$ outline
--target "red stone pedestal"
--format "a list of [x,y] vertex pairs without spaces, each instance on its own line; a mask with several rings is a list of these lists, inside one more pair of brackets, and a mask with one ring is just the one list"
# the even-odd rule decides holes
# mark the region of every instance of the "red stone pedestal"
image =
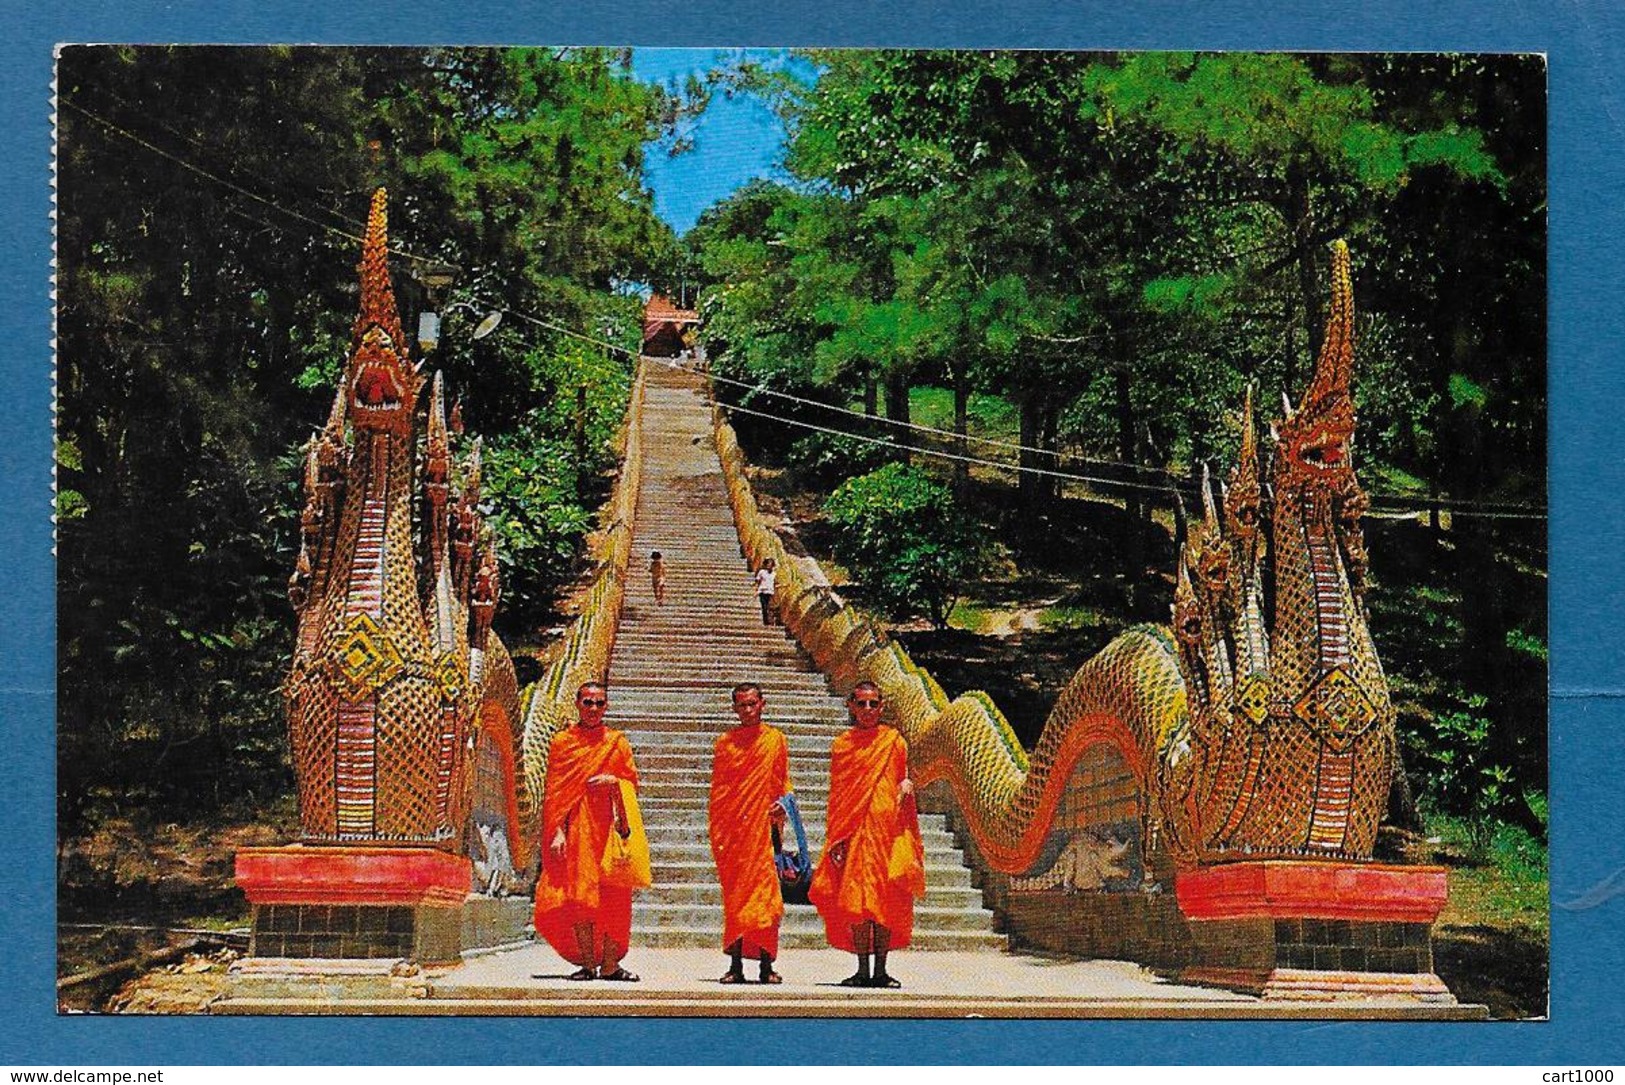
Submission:
[[1187,981],[1242,990],[1272,998],[1320,1000],[1387,997],[1431,1003],[1454,1003],[1454,998],[1433,971],[1430,928],[1448,898],[1444,868],[1344,862],[1260,861],[1221,865],[1177,874],[1175,896],[1192,934],[1195,961],[1181,975]]
[[461,952],[464,903],[470,893],[471,863],[467,858],[428,848],[293,845],[283,847],[242,849],[236,856],[236,880],[253,906],[252,956],[266,957],[329,958],[408,958],[422,962],[455,961]]
[[245,848],[236,853],[236,881],[253,904],[281,904],[460,905],[470,890],[472,865],[467,858],[431,848],[410,848],[293,845],[280,847]]

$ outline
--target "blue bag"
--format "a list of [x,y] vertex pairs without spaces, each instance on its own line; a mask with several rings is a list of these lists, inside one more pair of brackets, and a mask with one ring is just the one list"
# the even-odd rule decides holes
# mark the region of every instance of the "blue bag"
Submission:
[[786,811],[788,824],[793,828],[796,845],[796,851],[786,851],[779,827],[774,825],[772,832],[776,867],[784,903],[807,904],[813,866],[809,850],[805,831],[794,796],[787,794],[776,801]]

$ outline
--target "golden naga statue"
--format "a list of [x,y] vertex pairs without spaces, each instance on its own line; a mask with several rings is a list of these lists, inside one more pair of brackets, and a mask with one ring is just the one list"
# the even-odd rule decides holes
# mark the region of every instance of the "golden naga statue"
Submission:
[[301,836],[306,842],[430,845],[460,854],[483,851],[494,830],[505,836],[513,862],[524,869],[533,836],[520,819],[540,806],[526,801],[514,756],[520,744],[518,691],[511,659],[490,626],[500,591],[492,539],[479,514],[480,452],[475,442],[460,463],[453,458],[441,379],[431,382],[426,427],[418,423],[418,402],[425,382],[408,356],[388,269],[387,197],[382,188],[373,197],[360,268],[360,311],[353,328],[349,361],[324,430],[312,441],[306,460],[300,551],[288,591],[298,617],[297,645],[284,693],[299,794]]
[[1059,697],[1032,752],[1024,751],[1000,711],[984,693],[969,693],[952,700],[900,648],[797,571],[756,509],[732,430],[719,420],[718,443],[743,543],[755,562],[774,555],[784,571],[786,622],[822,668],[843,686],[865,678],[882,686],[894,721],[909,740],[911,770],[918,784],[947,782],[982,862],[1003,874],[1034,877],[1067,839],[1089,833],[1100,845],[1139,836],[1142,876],[1149,885],[1153,870],[1259,858],[1369,859],[1395,763],[1394,711],[1367,625],[1363,594],[1367,560],[1359,521],[1367,504],[1352,467],[1353,306],[1347,247],[1339,242],[1332,251],[1332,310],[1313,378],[1300,403],[1272,427],[1273,447],[1260,447],[1248,395],[1239,460],[1217,500],[1205,478],[1202,519],[1190,526],[1179,556],[1173,628],[1141,625],[1123,633],[1077,671]]
[[1187,703],[1186,720],[1165,738],[1158,752],[1157,781],[1168,849],[1184,862],[1208,862],[1241,857],[1370,857],[1395,765],[1394,709],[1370,633],[1363,598],[1367,559],[1360,522],[1368,504],[1351,465],[1355,415],[1350,390],[1354,341],[1348,248],[1339,241],[1333,249],[1331,314],[1313,378],[1300,404],[1273,427],[1274,454],[1265,488],[1248,397],[1239,462],[1226,480],[1220,510],[1204,477],[1202,519],[1190,527],[1179,560],[1173,623]]

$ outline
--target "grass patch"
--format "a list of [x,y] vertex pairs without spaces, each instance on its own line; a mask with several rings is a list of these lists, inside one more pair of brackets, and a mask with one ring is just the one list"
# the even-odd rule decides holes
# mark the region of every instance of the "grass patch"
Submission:
[[985,608],[973,603],[962,600],[955,603],[948,616],[948,623],[951,627],[974,633],[980,633],[986,630],[991,622],[992,616]]
[[1046,632],[1074,632],[1118,625],[1115,617],[1095,608],[1082,606],[1058,605],[1044,609],[1038,616],[1039,627]]
[[[967,427],[970,435],[1014,441],[1019,433],[1019,412],[1016,406],[1002,396],[972,393],[967,403]],[[954,419],[953,394],[949,389],[930,387],[915,387],[910,390],[910,419],[916,424],[952,431]]]
[[1427,822],[1448,852],[1462,856],[1450,872],[1450,900],[1440,920],[1450,924],[1487,924],[1497,927],[1522,927],[1536,932],[1544,939],[1549,935],[1549,871],[1547,846],[1520,827],[1499,823],[1486,830],[1464,818],[1433,816]]

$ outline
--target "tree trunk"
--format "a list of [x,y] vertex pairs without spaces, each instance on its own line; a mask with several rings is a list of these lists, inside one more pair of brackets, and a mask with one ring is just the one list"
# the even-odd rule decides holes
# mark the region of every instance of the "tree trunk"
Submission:
[[872,369],[865,375],[864,394],[864,413],[872,418],[878,414],[878,383]]
[[[884,390],[886,417],[896,422],[906,423],[910,422],[909,381],[906,373],[893,373],[886,378]],[[911,443],[909,430],[904,426],[897,426],[893,434],[893,438],[905,444]],[[910,454],[905,452],[902,458],[905,463],[912,462]]]
[[[1019,464],[1024,468],[1043,467],[1040,456],[1035,450],[1040,447],[1043,422],[1043,391],[1038,389],[1026,389],[1021,395],[1019,402],[1019,442],[1023,447],[1019,454]],[[1018,502],[1025,515],[1024,521],[1030,525],[1041,512],[1044,495],[1040,484],[1042,477],[1024,470],[1018,476]]]
[[[1137,450],[1135,416],[1131,396],[1131,376],[1120,359],[1114,375],[1116,414],[1118,429],[1118,456],[1123,466],[1121,470],[1123,479],[1131,484],[1137,481]],[[1138,521],[1144,514],[1139,491],[1131,485],[1124,488],[1125,506],[1131,520]]]

